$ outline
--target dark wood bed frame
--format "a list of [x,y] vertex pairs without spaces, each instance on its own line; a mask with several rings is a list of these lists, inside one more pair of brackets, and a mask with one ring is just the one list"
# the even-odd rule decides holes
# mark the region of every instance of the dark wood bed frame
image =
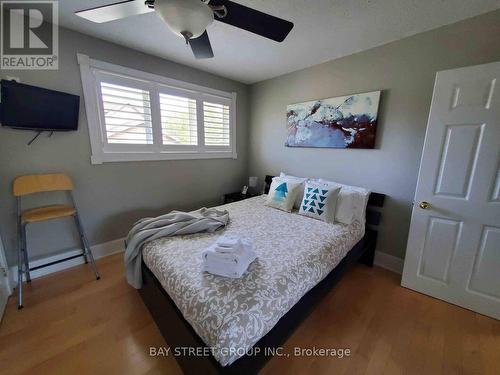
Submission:
[[[371,193],[369,198],[366,216],[366,225],[365,236],[353,247],[342,261],[319,283],[301,298],[299,302],[291,308],[267,334],[258,341],[254,348],[258,348],[251,356],[245,355],[229,366],[223,367],[218,363],[212,355],[183,355],[174,357],[185,374],[257,374],[271,356],[266,348],[275,348],[281,346],[299,325],[309,314],[315,306],[333,287],[340,279],[347,269],[358,261],[371,267],[373,263],[377,237],[377,227],[381,220],[381,209],[384,203],[385,195],[378,193]],[[174,355],[176,349],[181,352],[188,347],[197,348],[204,353],[206,345],[184,318],[182,314],[156,278],[143,262],[142,266],[143,278],[143,286],[139,293],[171,350],[170,355]],[[266,194],[273,176],[266,176]]]

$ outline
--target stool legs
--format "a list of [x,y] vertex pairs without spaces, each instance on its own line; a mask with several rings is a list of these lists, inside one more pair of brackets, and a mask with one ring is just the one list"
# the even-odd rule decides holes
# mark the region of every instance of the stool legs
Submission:
[[27,282],[31,282],[28,257],[27,251],[26,232],[26,224],[19,223],[18,244],[18,309],[23,308],[23,274],[25,274],[26,280]]
[[21,233],[22,249],[24,257],[24,262],[25,266],[24,271],[26,275],[26,280],[27,282],[31,282],[30,272],[28,256],[27,242],[26,237],[26,224],[23,224],[21,228]]
[[86,262],[87,262],[87,258],[89,260],[92,268],[95,274],[97,280],[99,280],[100,276],[96,266],[95,263],[91,249],[84,233],[83,226],[82,228],[81,222],[77,213],[74,216],[75,222],[79,233],[80,239]]
[[[22,299],[23,295],[22,296],[23,276],[23,270],[24,266],[22,250],[21,251],[21,246],[19,246],[18,250],[18,283],[17,287],[18,291],[18,309],[20,309],[23,307],[23,303]],[[20,238],[19,240],[19,245],[20,245]]]
[[26,232],[25,225],[19,219],[18,226],[18,288],[18,309],[21,309],[23,306],[23,296],[22,292],[23,284],[23,274],[26,274],[26,280],[30,282],[29,268],[26,251]]
[[[26,224],[21,223],[19,219],[18,228],[18,291],[18,309],[23,308],[23,274],[25,274],[26,280],[27,282],[31,282],[29,263],[28,257],[26,233]],[[90,262],[92,268],[95,274],[97,280],[99,280],[100,276],[95,263],[91,249],[83,230],[78,214],[74,214],[74,218],[79,234],[80,240],[84,255],[85,263]]]

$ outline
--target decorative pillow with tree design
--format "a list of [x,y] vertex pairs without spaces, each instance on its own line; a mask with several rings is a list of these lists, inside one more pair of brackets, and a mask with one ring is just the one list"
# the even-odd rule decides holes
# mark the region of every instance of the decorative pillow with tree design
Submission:
[[276,177],[273,180],[269,190],[268,196],[265,204],[268,206],[280,209],[284,211],[291,212],[295,200],[298,194],[300,194],[303,184],[299,182],[293,182],[287,179]]

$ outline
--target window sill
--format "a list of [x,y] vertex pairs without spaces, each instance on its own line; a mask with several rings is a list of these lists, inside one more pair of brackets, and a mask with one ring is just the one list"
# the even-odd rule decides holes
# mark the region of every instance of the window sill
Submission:
[[91,163],[95,165],[110,162],[122,162],[145,161],[155,161],[178,160],[192,160],[215,159],[237,159],[237,154],[230,151],[224,152],[216,152],[185,153],[107,153],[99,155],[91,155]]

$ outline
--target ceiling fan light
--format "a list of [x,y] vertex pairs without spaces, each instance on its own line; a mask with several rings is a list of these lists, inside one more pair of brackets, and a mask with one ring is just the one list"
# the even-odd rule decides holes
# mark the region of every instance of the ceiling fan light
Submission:
[[196,38],[203,34],[207,27],[213,22],[214,18],[213,12],[209,6],[200,0],[156,0],[154,5],[155,9],[159,15],[167,25],[176,35],[184,37],[188,34],[192,34],[191,38]]

